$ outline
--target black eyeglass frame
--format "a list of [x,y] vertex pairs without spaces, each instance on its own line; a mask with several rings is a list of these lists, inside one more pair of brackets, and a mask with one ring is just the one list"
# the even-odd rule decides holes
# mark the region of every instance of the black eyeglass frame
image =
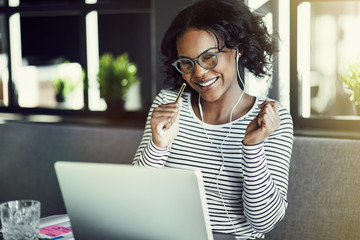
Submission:
[[[195,67],[195,61],[197,61],[200,66],[205,69],[211,69],[215,68],[218,64],[218,56],[223,52],[226,47],[227,46],[225,46],[221,48],[219,52],[215,53],[211,52],[208,50],[202,53],[197,57],[196,58],[192,58],[182,57],[173,62],[172,65],[173,66],[177,69],[177,71],[184,75],[190,74],[194,71]],[[208,68],[202,65],[202,64],[199,60],[204,54],[210,54],[216,57],[216,64],[212,67]],[[190,72],[186,73],[183,72],[178,68],[177,63],[183,59],[188,60],[190,61],[192,65],[192,69]]]

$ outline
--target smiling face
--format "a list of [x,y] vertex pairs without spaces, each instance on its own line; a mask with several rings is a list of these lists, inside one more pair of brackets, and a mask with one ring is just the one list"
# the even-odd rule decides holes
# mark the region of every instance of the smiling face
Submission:
[[[236,50],[225,48],[223,52],[218,55],[218,64],[213,69],[206,69],[200,66],[196,60],[193,72],[189,74],[183,74],[182,77],[192,88],[198,92],[205,101],[209,102],[213,102],[229,98],[238,97],[238,92],[240,88],[237,81],[236,66],[235,60]],[[213,34],[205,31],[204,30],[190,29],[177,39],[177,49],[179,57],[196,58],[206,51],[216,53],[223,47],[222,45],[218,46],[217,40]]]

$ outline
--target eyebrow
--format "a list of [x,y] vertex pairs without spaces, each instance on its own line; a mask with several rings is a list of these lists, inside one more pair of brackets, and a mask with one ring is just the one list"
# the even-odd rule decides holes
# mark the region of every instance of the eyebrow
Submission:
[[[201,53],[198,55],[198,57],[203,54],[209,51],[209,50],[216,49],[220,49],[217,47],[211,47],[205,50]],[[186,56],[185,56],[178,56],[178,58],[183,58],[194,59]]]

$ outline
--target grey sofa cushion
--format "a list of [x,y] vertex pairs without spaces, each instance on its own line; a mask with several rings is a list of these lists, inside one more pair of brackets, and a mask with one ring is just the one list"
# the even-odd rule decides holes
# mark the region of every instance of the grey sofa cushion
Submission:
[[319,138],[295,137],[294,146],[290,169],[288,199],[289,204],[287,213],[283,221],[278,224],[273,231],[266,235],[266,239],[306,240],[353,239],[360,239],[360,141],[356,140],[348,140]]
[[60,214],[66,212],[54,170],[54,162],[59,161],[97,162],[130,164],[131,163],[143,133],[143,129],[131,128],[132,129],[105,127],[89,127],[52,124],[12,123],[0,124],[0,202],[16,199],[36,199],[41,201],[42,205],[42,215]]

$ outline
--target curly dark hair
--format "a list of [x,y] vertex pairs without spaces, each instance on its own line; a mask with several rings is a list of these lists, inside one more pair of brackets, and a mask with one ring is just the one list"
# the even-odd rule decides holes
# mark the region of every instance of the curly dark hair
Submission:
[[185,8],[175,17],[165,34],[161,46],[162,59],[163,65],[162,70],[166,76],[164,83],[175,88],[180,87],[183,81],[181,74],[171,65],[178,57],[176,45],[176,40],[190,28],[207,31],[214,34],[218,43],[218,49],[221,42],[228,48],[233,49],[237,48],[242,54],[239,60],[239,65],[240,69],[246,68],[256,76],[262,78],[265,76],[270,76],[271,72],[274,55],[278,50],[278,42],[277,38],[269,33],[263,20],[263,16],[251,12],[249,8],[240,0],[201,0]]

